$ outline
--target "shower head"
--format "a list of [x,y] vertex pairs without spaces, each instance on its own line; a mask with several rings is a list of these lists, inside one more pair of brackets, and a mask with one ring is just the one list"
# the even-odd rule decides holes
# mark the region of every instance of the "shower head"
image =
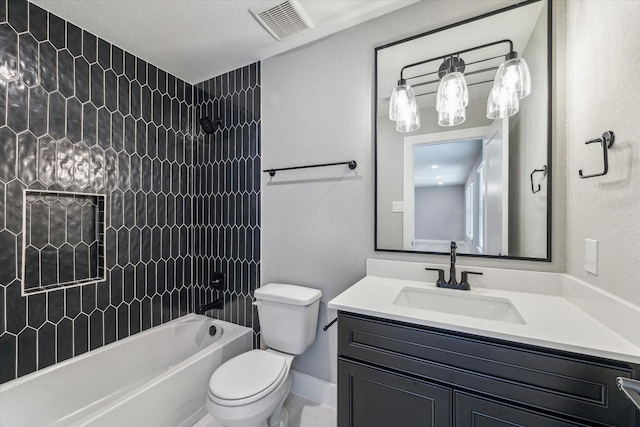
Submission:
[[199,120],[203,130],[206,134],[213,134],[218,127],[222,124],[222,120],[218,118],[213,121],[213,122],[207,117],[201,117],[200,120]]

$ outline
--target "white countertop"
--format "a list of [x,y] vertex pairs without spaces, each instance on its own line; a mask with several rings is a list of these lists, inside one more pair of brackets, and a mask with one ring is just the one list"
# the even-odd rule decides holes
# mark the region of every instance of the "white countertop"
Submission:
[[[539,346],[611,359],[640,364],[640,347],[626,339],[584,311],[559,292],[550,292],[541,286],[541,293],[532,292],[530,287],[514,291],[506,290],[504,284],[496,289],[485,287],[474,287],[469,291],[453,290],[436,288],[435,283],[368,275],[328,303],[328,308],[333,309],[410,323]],[[518,324],[426,310],[392,304],[404,287],[424,288],[441,292],[449,292],[452,296],[462,292],[472,295],[482,295],[509,299],[527,324]],[[513,287],[518,288],[515,282]],[[482,269],[471,269],[477,271]]]

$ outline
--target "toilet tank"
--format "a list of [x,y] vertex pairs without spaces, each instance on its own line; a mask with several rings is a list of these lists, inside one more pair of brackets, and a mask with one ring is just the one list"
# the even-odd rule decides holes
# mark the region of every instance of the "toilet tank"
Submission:
[[267,347],[289,354],[302,354],[315,340],[320,299],[322,295],[321,290],[295,285],[274,283],[270,283],[257,288],[254,294],[258,311],[262,339]]

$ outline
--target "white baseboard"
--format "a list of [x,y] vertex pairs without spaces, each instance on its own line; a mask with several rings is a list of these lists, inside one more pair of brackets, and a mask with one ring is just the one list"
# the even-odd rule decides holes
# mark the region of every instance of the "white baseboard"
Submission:
[[293,381],[291,392],[307,399],[311,401],[316,402],[336,410],[337,404],[337,385],[317,378],[309,375],[292,370],[291,372]]

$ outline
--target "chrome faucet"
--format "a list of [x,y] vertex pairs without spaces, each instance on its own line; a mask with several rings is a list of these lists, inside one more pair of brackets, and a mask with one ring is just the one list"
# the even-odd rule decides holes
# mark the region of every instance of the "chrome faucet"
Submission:
[[469,274],[474,274],[481,275],[483,274],[478,272],[462,271],[462,279],[460,283],[457,282],[456,273],[456,257],[457,245],[455,241],[451,241],[450,250],[450,274],[449,281],[445,281],[444,276],[444,269],[429,268],[425,268],[425,270],[438,271],[438,278],[436,282],[436,287],[463,290],[470,290],[470,286],[467,279]]

